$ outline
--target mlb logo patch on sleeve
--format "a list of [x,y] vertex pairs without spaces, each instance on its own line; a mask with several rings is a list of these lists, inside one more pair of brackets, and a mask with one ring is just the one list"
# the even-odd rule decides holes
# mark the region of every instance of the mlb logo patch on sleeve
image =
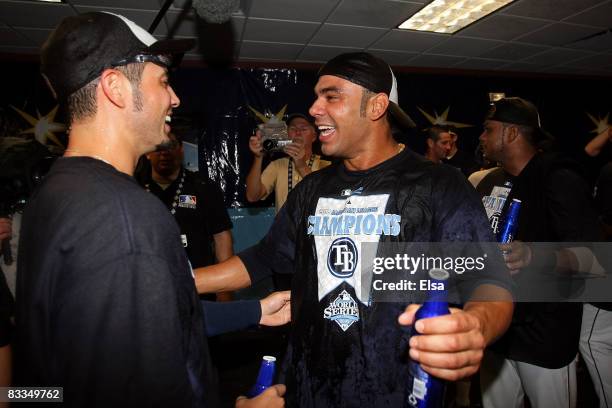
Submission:
[[179,198],[178,206],[184,208],[196,209],[196,207],[197,197],[193,195],[180,195]]

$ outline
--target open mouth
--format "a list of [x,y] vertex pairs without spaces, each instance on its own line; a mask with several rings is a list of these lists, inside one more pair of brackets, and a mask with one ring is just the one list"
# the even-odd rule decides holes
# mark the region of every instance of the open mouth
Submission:
[[166,132],[170,132],[171,126],[170,128],[170,124],[172,120],[172,119],[170,115],[166,115],[165,118],[165,123],[164,127],[166,131]]
[[335,132],[335,127],[326,125],[318,125],[319,134],[320,141],[323,142],[331,137]]

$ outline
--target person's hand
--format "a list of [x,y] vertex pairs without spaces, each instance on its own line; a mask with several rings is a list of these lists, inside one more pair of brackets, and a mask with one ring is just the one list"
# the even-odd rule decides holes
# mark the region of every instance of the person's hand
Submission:
[[451,308],[451,314],[442,316],[421,319],[414,322],[415,314],[420,305],[414,304],[407,307],[405,311],[399,316],[398,320],[401,325],[410,325],[414,323],[414,327],[419,334],[411,337],[409,354],[412,359],[418,362],[425,371],[439,378],[453,381],[470,376],[476,372],[480,365],[486,343],[482,330],[481,322],[475,315],[456,308]]
[[260,130],[256,130],[256,132],[254,135],[250,137],[249,142],[249,148],[253,154],[257,157],[262,157],[263,155],[262,140],[262,135]]
[[304,138],[300,136],[297,136],[293,138],[292,142],[283,148],[284,152],[290,156],[294,162],[297,169],[301,169],[307,166],[306,162],[306,158],[305,143]]
[[521,269],[527,267],[532,262],[532,252],[529,246],[521,241],[516,240],[506,244],[499,244],[500,248],[503,252],[504,260],[512,275],[519,273]]
[[290,291],[284,291],[280,292],[274,292],[265,298],[260,300],[261,306],[261,317],[260,324],[268,326],[280,326],[286,324],[291,321],[290,297],[291,297]]
[[0,217],[0,241],[6,239],[10,239],[12,235],[12,222],[10,218],[4,217]]
[[268,388],[258,396],[251,399],[241,396],[238,397],[235,404],[235,408],[283,408],[285,404],[283,396],[285,394],[286,388],[284,384],[275,384]]

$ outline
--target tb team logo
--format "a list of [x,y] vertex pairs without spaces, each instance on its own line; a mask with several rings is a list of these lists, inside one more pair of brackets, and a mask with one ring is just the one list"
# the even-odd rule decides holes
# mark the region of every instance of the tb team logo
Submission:
[[327,266],[331,274],[338,278],[348,278],[352,276],[357,266],[358,260],[358,251],[354,241],[347,237],[341,237],[333,241],[329,248],[327,258]]

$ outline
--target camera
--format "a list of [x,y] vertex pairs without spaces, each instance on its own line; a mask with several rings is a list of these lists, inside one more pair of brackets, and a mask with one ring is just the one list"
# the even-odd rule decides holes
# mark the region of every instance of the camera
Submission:
[[281,151],[286,146],[292,143],[292,141],[288,136],[286,122],[280,122],[272,123],[269,122],[259,125],[259,127],[262,133],[262,146],[264,151],[268,152]]

